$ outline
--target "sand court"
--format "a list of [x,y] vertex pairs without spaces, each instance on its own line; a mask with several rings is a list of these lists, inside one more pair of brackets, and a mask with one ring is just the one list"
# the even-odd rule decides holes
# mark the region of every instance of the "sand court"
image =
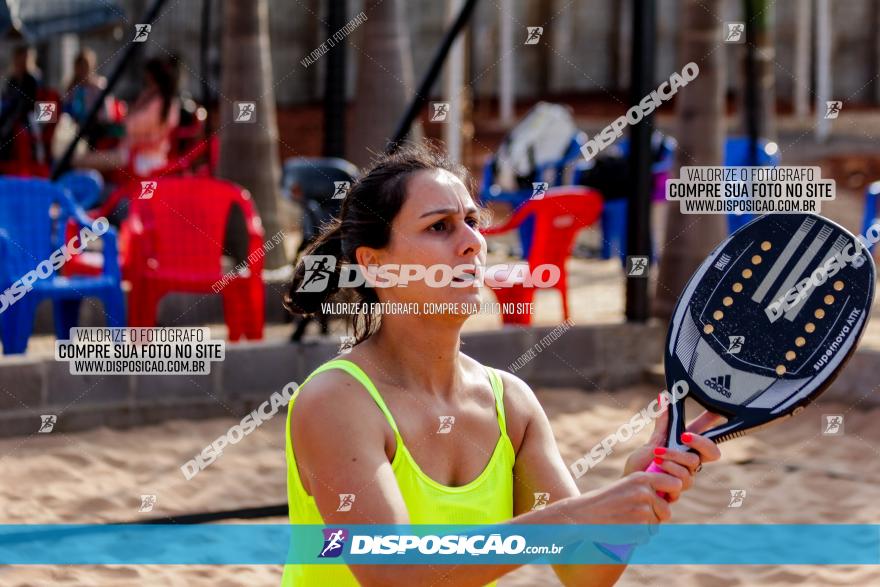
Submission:
[[[197,421],[176,421],[124,431],[103,428],[81,433],[54,433],[0,440],[0,458],[5,481],[0,487],[0,523],[97,523],[129,521],[198,512],[268,505],[284,501],[283,417],[274,417],[234,446],[189,482],[179,467],[236,422],[231,418]],[[880,408],[864,410],[843,403],[818,402],[790,421],[722,445],[722,461],[709,465],[699,474],[697,486],[673,506],[673,523],[695,524],[876,523],[880,481],[876,466],[880,434],[875,424]],[[0,584],[18,587],[57,584],[121,587],[148,585],[195,586],[276,586],[281,578],[281,566],[146,566],[25,566],[0,568]],[[707,586],[868,585],[880,583],[880,569],[875,567],[813,566],[630,566],[618,584],[626,586],[670,584],[698,587]],[[537,394],[547,412],[567,466],[655,398],[656,389],[643,385],[610,392],[572,389],[540,389]],[[648,427],[577,481],[582,492],[603,486],[619,476],[626,455],[648,437]],[[500,580],[500,586],[559,585],[550,567],[528,566]],[[823,414],[844,414],[843,434],[822,435]],[[740,507],[729,507],[731,489],[748,488]],[[139,512],[144,493],[157,496],[152,512]],[[257,523],[285,523],[285,518],[267,518]]]

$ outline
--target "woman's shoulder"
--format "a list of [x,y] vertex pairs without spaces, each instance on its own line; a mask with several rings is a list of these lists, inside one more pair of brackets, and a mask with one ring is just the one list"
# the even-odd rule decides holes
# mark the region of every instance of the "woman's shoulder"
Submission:
[[489,367],[465,355],[466,359],[480,369],[491,368],[496,372],[501,380],[504,408],[508,434],[516,450],[525,434],[525,430],[537,411],[542,409],[534,393],[529,385],[519,377],[505,369]]
[[355,429],[360,430],[359,434],[384,436],[385,418],[363,384],[342,369],[328,369],[311,376],[299,389],[291,409],[291,429],[296,431],[298,436],[327,438],[327,431],[344,431],[348,434]]

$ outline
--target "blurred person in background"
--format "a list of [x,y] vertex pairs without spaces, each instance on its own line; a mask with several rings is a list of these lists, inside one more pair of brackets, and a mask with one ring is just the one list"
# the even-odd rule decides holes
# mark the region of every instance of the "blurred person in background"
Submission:
[[[74,61],[74,74],[67,86],[62,106],[62,111],[70,115],[77,126],[83,125],[90,111],[106,86],[106,79],[96,74],[95,70],[96,56],[95,52],[88,48],[83,48],[77,55]],[[96,123],[86,137],[87,141],[93,145],[101,135],[101,125],[107,121],[106,107],[99,111]]]
[[15,158],[15,136],[24,130],[30,131],[29,117],[33,113],[40,83],[40,73],[35,64],[35,55],[33,47],[22,45],[14,48],[10,75],[0,98],[0,159],[9,160]]
[[119,146],[113,149],[100,150],[82,154],[75,159],[74,166],[107,171],[129,168],[137,175],[143,176],[166,165],[171,147],[171,133],[180,123],[180,105],[178,95],[178,81],[176,69],[163,59],[152,58],[144,66],[144,88],[129,109],[124,121],[125,135]]

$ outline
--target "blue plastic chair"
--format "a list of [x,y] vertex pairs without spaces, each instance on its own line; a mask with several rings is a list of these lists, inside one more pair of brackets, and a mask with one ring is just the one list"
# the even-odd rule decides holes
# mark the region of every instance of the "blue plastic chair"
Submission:
[[97,170],[74,170],[66,173],[59,178],[57,183],[68,190],[73,198],[74,202],[84,210],[90,210],[98,206],[101,202],[104,189],[104,181],[102,176]]
[[[495,168],[497,155],[493,155],[484,166],[480,194],[480,198],[483,204],[491,201],[507,203],[513,207],[514,211],[527,202],[533,195],[533,188],[504,192],[495,182]],[[566,166],[580,157],[580,149],[586,138],[585,133],[579,133],[572,138],[564,154],[560,159],[537,166],[532,177],[532,182],[546,182],[548,189],[552,187],[559,187],[563,185],[563,177]],[[528,258],[534,233],[534,219],[530,217],[522,222],[517,229],[523,258]]]
[[[747,166],[752,164],[748,155],[749,143],[748,137],[728,137],[725,142],[724,166]],[[780,156],[777,144],[761,139],[758,144],[758,153],[757,162],[758,166],[767,166],[774,167],[780,165]],[[754,219],[754,214],[727,214],[729,232],[732,233]]]
[[[0,292],[6,291],[14,283],[33,271],[65,242],[67,224],[71,220],[78,231],[84,227],[91,227],[92,222],[73,201],[67,190],[42,179],[1,178],[0,183]],[[60,339],[67,339],[71,328],[77,325],[80,305],[83,298],[97,296],[103,303],[108,326],[120,327],[125,325],[125,311],[118,260],[117,235],[110,227],[102,236],[104,262],[101,276],[80,276],[66,277],[59,275],[60,269],[50,273],[45,279],[38,278],[31,284],[32,288],[15,300],[0,300],[0,336],[5,354],[24,353],[31,335],[37,306],[45,299],[52,299],[56,336]],[[58,216],[49,213],[53,206],[57,206]]]
[[[601,220],[602,236],[601,258],[609,259],[616,255],[625,266],[626,256],[628,200],[623,199],[606,200]],[[656,176],[663,174],[668,174],[674,161],[677,143],[673,137],[664,136],[660,145],[660,158],[652,164],[651,172],[654,177],[655,185],[659,185]],[[622,156],[628,156],[629,144],[628,138],[623,138],[616,142]],[[656,199],[656,196],[652,195],[652,199]]]

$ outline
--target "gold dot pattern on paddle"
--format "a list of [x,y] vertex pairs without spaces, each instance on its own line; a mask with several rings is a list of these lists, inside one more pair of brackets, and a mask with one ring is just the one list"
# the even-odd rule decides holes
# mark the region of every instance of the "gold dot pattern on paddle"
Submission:
[[824,300],[825,304],[829,305],[833,304],[835,300],[834,296],[833,296],[829,294],[824,297]]
[[733,284],[732,288],[735,293],[740,293],[743,289],[743,285],[738,282]]
[[706,324],[703,329],[705,334],[711,334],[714,330],[714,326],[711,324]]
[[724,317],[724,313],[720,310],[716,310],[713,314],[713,318],[716,320],[720,320]]
[[733,302],[733,299],[729,296],[727,296],[723,298],[722,302],[724,306],[731,306]]
[[777,375],[784,375],[786,372],[786,368],[784,365],[780,364],[781,365],[777,365],[776,370]]
[[815,310],[814,315],[817,319],[823,319],[825,315],[825,311],[820,308]]
[[768,251],[771,249],[772,245],[769,241],[763,241],[761,245],[761,249],[764,251]]
[[812,333],[816,330],[815,324],[811,323],[806,323],[804,328],[807,333]]
[[742,272],[742,277],[745,279],[749,279],[752,275],[753,273],[751,269],[744,269]]
[[844,282],[839,280],[834,282],[833,286],[834,290],[839,291],[841,291],[844,287]]
[[753,264],[758,265],[762,262],[762,257],[759,255],[754,255],[751,260]]
[[794,351],[790,350],[788,351],[787,351],[785,356],[787,360],[791,361],[795,359],[796,358],[796,354]]
[[803,347],[806,343],[806,341],[804,337],[798,337],[795,339],[795,343],[797,347]]

